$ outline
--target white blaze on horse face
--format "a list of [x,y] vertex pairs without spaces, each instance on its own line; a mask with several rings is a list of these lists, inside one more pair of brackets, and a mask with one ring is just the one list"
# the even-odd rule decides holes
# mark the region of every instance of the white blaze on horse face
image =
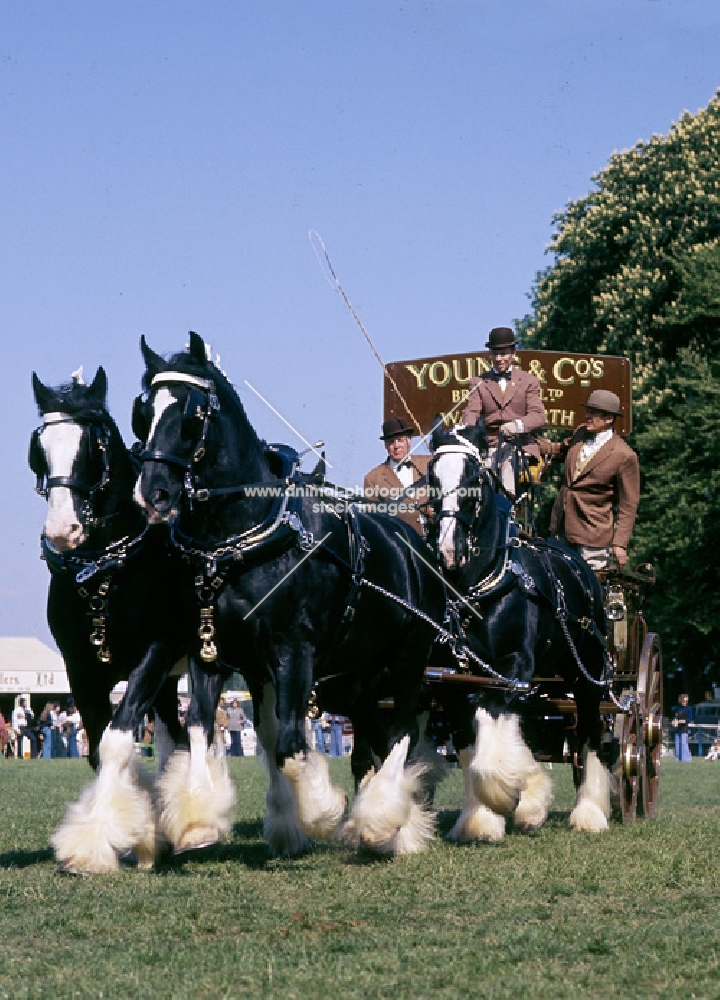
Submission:
[[[81,447],[83,428],[60,414],[46,414],[44,427],[40,440],[44,452],[48,470],[48,478],[72,478],[74,464]],[[48,508],[44,531],[49,542],[60,551],[74,548],[83,543],[87,537],[76,508],[77,495],[67,487],[56,486],[48,491]]]
[[[156,392],[153,398],[153,414],[146,444],[150,442],[165,411],[177,400],[166,386],[161,386]],[[164,516],[158,516],[151,505],[146,500],[142,492],[142,485],[143,475],[141,472],[134,489],[134,499],[140,508],[148,513],[150,522],[153,523],[165,520]]]
[[455,569],[455,540],[456,520],[455,516],[459,507],[458,488],[462,479],[466,456],[462,453],[448,452],[439,455],[436,460],[434,473],[439,482],[443,496],[442,503],[442,512],[445,516],[440,519],[438,546],[444,564],[447,569]]

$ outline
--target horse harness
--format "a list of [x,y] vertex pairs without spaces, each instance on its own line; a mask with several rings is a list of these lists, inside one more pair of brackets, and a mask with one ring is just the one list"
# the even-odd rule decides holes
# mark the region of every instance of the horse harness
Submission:
[[[101,493],[111,483],[110,459],[110,426],[101,414],[73,415],[58,412],[44,415],[43,425],[35,429],[32,435],[29,451],[29,465],[37,477],[36,492],[47,499],[52,488],[64,487],[84,497],[81,515],[83,526],[87,529],[100,529],[119,516],[121,512],[101,518],[95,515],[95,503]],[[76,586],[78,595],[87,607],[86,615],[89,619],[89,643],[95,647],[98,660],[104,664],[112,663],[112,654],[107,644],[108,602],[114,574],[119,571],[143,549],[147,526],[137,535],[126,535],[97,552],[81,553],[75,551],[61,552],[52,545],[44,534],[41,539],[41,556],[52,574],[72,579]],[[40,438],[45,427],[60,423],[75,423],[90,429],[91,445],[102,455],[102,468],[100,479],[91,486],[74,477],[50,477]]]
[[89,643],[96,648],[96,656],[102,664],[112,663],[112,653],[107,643],[107,633],[109,610],[109,597],[115,575],[142,552],[149,529],[146,525],[138,535],[126,536],[111,544],[98,553],[79,554],[75,552],[60,552],[43,536],[41,543],[41,556],[53,574],[71,579],[76,586],[77,594],[86,605],[86,614],[89,619]]
[[[463,598],[449,601],[449,606],[460,626],[464,640],[471,621],[471,612],[477,613],[477,609],[490,598],[517,586],[529,597],[543,600],[551,606],[579,670],[589,683],[602,688],[608,688],[612,673],[612,664],[608,655],[607,639],[592,616],[571,617],[568,610],[563,584],[554,571],[549,556],[551,551],[562,557],[580,586],[591,608],[595,605],[595,597],[581,567],[562,544],[540,539],[529,540],[520,537],[514,519],[514,508],[504,494],[492,492],[503,526],[503,541],[498,547],[495,562],[485,577],[472,586]],[[598,679],[593,677],[583,664],[569,630],[571,624],[577,624],[600,644],[605,654],[603,675]],[[522,557],[523,550],[532,554],[540,561],[550,585],[550,592],[545,591],[523,564]],[[459,446],[441,446],[436,453],[460,451],[480,461],[479,451],[472,444],[458,437]],[[455,511],[442,512],[438,518],[453,517],[465,524],[470,540],[473,524],[481,505],[478,501],[472,518]],[[478,481],[483,476],[493,476],[486,468],[462,480],[454,490]],[[463,615],[463,604],[467,608]]]

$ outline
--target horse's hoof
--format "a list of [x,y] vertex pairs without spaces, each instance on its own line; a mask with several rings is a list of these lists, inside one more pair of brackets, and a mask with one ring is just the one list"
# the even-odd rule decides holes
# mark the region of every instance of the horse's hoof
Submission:
[[199,850],[212,846],[219,842],[219,833],[216,827],[207,827],[193,827],[183,833],[179,840],[174,846],[173,851],[176,856],[185,853],[192,851]]
[[58,874],[77,875],[85,877],[89,877],[90,873],[87,871],[82,869],[70,861],[66,861],[59,864],[57,870]]

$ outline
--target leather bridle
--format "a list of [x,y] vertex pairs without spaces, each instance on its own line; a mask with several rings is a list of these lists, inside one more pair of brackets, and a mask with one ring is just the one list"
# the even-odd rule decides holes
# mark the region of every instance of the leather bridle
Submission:
[[[111,480],[109,455],[110,431],[108,424],[94,416],[88,417],[59,414],[46,415],[42,425],[33,431],[29,452],[29,464],[36,477],[36,492],[47,500],[50,492],[53,488],[67,488],[83,497],[82,520],[85,527],[99,523],[94,514],[94,506],[99,494],[106,489]],[[90,433],[93,437],[93,444],[102,456],[102,468],[100,479],[92,484],[72,476],[49,476],[47,462],[41,442],[41,436],[46,427],[62,423],[70,423],[82,426],[84,433]]]

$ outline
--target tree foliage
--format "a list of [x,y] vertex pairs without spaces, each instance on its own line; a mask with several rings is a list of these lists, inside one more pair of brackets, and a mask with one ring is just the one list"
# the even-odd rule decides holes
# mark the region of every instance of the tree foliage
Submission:
[[655,563],[659,580],[648,600],[647,617],[653,629],[661,633],[666,651],[694,683],[694,695],[699,697],[710,681],[720,682],[720,478],[718,456],[720,429],[720,92],[696,115],[684,114],[665,136],[657,136],[611,158],[607,167],[593,178],[595,189],[554,217],[555,232],[549,248],[554,262],[538,276],[532,291],[532,311],[517,325],[523,342],[531,347],[622,355],[632,361],[634,432],[629,441],[639,453],[643,478],[642,498],[630,558]]

